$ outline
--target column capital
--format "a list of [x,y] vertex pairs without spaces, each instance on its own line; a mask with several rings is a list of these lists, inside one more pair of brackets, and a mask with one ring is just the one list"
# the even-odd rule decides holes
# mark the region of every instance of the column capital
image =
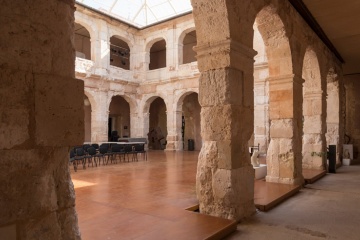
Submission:
[[313,99],[318,98],[323,98],[321,97],[325,96],[323,91],[321,90],[316,90],[312,91],[305,91],[304,94],[304,98],[311,98]]
[[278,85],[283,84],[294,83],[302,85],[305,81],[303,78],[297,75],[293,74],[286,74],[288,75],[272,76],[269,77],[265,80],[268,81],[273,85],[280,84]]
[[197,52],[198,66],[200,71],[205,71],[211,69],[217,69],[227,67],[232,67],[236,68],[241,69],[245,63],[253,66],[254,62],[254,57],[257,53],[254,49],[241,43],[231,39],[226,39],[226,40],[215,42],[210,44],[198,45],[193,48]]

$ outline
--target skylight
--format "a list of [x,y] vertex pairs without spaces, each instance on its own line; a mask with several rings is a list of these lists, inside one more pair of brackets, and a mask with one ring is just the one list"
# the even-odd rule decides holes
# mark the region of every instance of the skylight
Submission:
[[76,2],[80,3],[124,21],[136,26],[140,28],[171,18],[184,13],[192,11],[192,8],[190,0],[77,0]]

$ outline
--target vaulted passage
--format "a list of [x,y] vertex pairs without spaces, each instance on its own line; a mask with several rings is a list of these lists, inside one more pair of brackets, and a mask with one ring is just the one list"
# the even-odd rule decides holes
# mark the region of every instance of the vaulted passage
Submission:
[[[0,210],[0,238],[12,240],[43,239],[81,239],[77,211],[81,224],[85,222],[94,235],[111,227],[111,237],[121,237],[124,232],[141,233],[134,230],[136,214],[145,211],[143,226],[150,233],[156,228],[159,218],[172,219],[172,212],[182,213],[185,203],[199,206],[199,214],[187,214],[183,222],[195,226],[194,231],[214,230],[209,220],[200,223],[195,219],[208,219],[234,224],[250,218],[248,234],[259,228],[259,232],[268,236],[263,223],[269,227],[268,216],[272,215],[275,223],[279,213],[255,215],[257,198],[255,179],[257,175],[256,156],[250,159],[249,146],[256,147],[266,169],[259,181],[265,186],[277,186],[281,189],[300,189],[306,182],[308,173],[314,171],[326,172],[330,165],[335,169],[347,163],[354,164],[359,157],[360,142],[358,93],[360,89],[358,64],[360,57],[354,23],[358,22],[358,3],[353,0],[339,3],[325,3],[321,8],[311,1],[246,0],[240,1],[229,0],[153,1],[123,3],[117,0],[102,1],[40,0],[36,2],[4,0],[0,9],[0,24],[2,31],[0,58]],[[342,189],[342,185],[351,182],[344,174],[356,177],[358,169],[350,166],[338,170],[344,175],[327,175],[324,179],[332,185],[309,185],[298,198],[302,201],[287,202],[278,209],[293,216],[283,228],[299,234],[295,237],[306,239],[310,235],[326,238],[351,239],[357,231],[356,192]],[[92,166],[86,143],[101,144],[115,144],[140,140],[150,156],[162,158],[136,161],[132,146],[133,161]],[[324,219],[336,219],[337,224],[326,222],[332,231],[326,232],[316,224],[305,226],[295,221],[308,218],[301,213],[302,209],[318,223]],[[74,173],[68,165],[81,154],[71,150],[76,146],[84,150],[88,164]],[[319,205],[347,214],[339,219],[324,213]],[[106,214],[120,220],[115,222],[109,217],[103,228],[94,224],[100,215],[106,220]],[[144,202],[144,193],[152,192],[155,202]],[[75,190],[85,194],[86,198],[75,202]],[[326,153],[329,145],[336,145],[335,155]],[[327,199],[341,200],[341,207],[332,205]],[[91,211],[84,211],[85,203],[98,206]],[[330,189],[328,197],[317,198],[324,190]],[[307,200],[314,200],[312,208],[307,208]],[[132,181],[122,181],[116,178],[126,176]],[[126,215],[133,202],[133,215]],[[123,204],[123,208],[114,215],[114,209]],[[111,202],[120,195],[125,201]],[[85,240],[93,235],[88,232],[82,236]],[[314,18],[302,19],[312,13]],[[129,189],[135,184],[141,189]],[[180,236],[160,236],[167,239]],[[298,208],[286,208],[291,204]]]

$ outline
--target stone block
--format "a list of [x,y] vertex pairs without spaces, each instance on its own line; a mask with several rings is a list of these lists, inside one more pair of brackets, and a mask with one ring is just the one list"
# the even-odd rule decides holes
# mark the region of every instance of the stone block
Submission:
[[201,134],[203,141],[220,141],[227,140],[238,141],[238,143],[245,143],[249,140],[251,135],[253,131],[253,125],[250,118],[253,118],[253,111],[250,109],[245,109],[239,106],[223,105],[225,106],[207,107],[202,107],[201,114],[201,127],[202,125]]
[[227,104],[231,104],[240,105],[243,103],[244,91],[253,89],[244,89],[243,82],[244,81],[242,72],[236,69],[224,68],[225,69],[210,70],[201,74],[199,81],[199,87],[200,91],[199,96],[199,101],[202,107],[213,106],[217,106]]
[[30,124],[32,112],[32,103],[31,99],[33,99],[33,79],[32,74],[17,70],[6,69],[0,68],[0,131],[2,132],[0,135],[0,149],[9,149],[17,145],[24,144],[30,137]]
[[[2,213],[0,216],[0,226],[8,222],[21,221],[27,219],[33,219],[39,216],[56,210],[58,206],[57,199],[56,185],[52,174],[58,164],[62,163],[67,166],[67,160],[57,156],[59,152],[52,149],[38,149],[36,150],[1,150],[0,153],[2,157],[2,168],[0,168],[0,180],[3,184],[0,185],[0,191],[2,196],[0,199],[0,209],[2,209]],[[71,199],[67,195],[62,196],[68,201]],[[64,179],[60,178],[56,180],[60,182]],[[65,192],[59,192],[60,195]]]
[[294,128],[292,119],[284,119],[280,120],[272,120],[271,123],[270,130],[270,134],[271,138],[292,138],[294,135]]
[[323,132],[322,129],[322,124],[326,124],[324,123],[326,122],[322,123],[322,116],[320,115],[315,115],[311,116],[305,116],[304,119],[304,123],[303,130],[304,134],[320,134]]
[[292,91],[290,90],[284,90],[282,91],[274,92],[270,92],[270,96],[269,113],[270,119],[293,118],[294,114],[294,110],[293,101],[292,96],[293,98]]
[[43,146],[68,146],[81,144],[84,140],[84,107],[83,109],[84,88],[83,81],[50,75],[35,75],[35,123],[36,129],[35,133],[36,143]]

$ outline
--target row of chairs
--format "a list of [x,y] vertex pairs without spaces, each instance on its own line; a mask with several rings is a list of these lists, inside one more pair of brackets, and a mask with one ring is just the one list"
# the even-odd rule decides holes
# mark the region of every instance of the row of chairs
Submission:
[[85,144],[81,146],[74,147],[70,152],[70,158],[69,163],[73,164],[75,172],[76,172],[80,163],[83,167],[83,169],[86,169],[86,162],[89,168],[90,165],[100,166],[102,160],[103,165],[107,165],[110,160],[110,163],[117,163],[117,160],[122,161],[120,160],[126,161],[126,155],[129,163],[129,155],[131,155],[131,161],[138,161],[137,155],[143,153],[146,161],[147,159],[147,154],[144,147],[144,144],[118,144],[114,143],[110,144],[109,143],[105,143],[100,145],[96,144]]

